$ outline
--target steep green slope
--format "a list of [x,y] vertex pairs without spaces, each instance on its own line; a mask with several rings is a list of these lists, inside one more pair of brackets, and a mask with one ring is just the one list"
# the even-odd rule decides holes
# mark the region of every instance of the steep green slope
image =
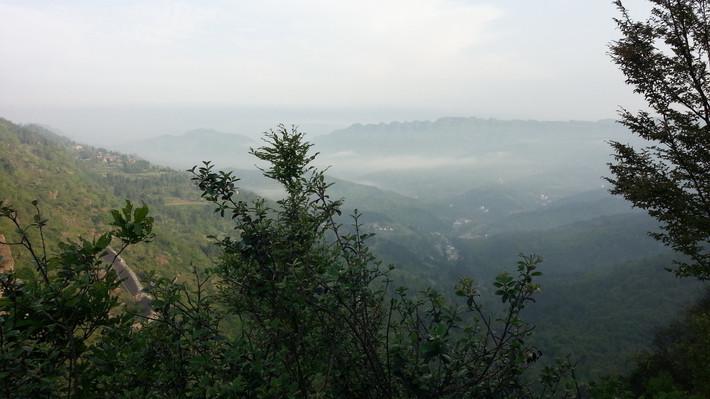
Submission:
[[542,269],[546,275],[558,275],[570,278],[577,278],[589,272],[601,272],[621,263],[669,252],[665,247],[648,236],[646,232],[655,229],[657,225],[648,215],[637,213],[629,213],[615,216],[605,216],[561,226],[546,230],[508,232],[470,238],[466,237],[453,240],[455,246],[461,251],[462,263],[474,273],[489,276],[501,269],[499,265],[514,262],[518,253],[535,253],[545,257]]
[[672,263],[672,256],[662,255],[655,257],[628,262],[611,267],[606,271],[591,271],[576,279],[549,279],[545,282],[536,304],[528,309],[527,315],[536,325],[536,341],[548,359],[570,355],[577,361],[581,375],[598,377],[609,374],[629,371],[633,364],[632,360],[637,353],[649,347],[656,331],[676,318],[679,311],[693,303],[703,292],[703,285],[695,281],[678,278],[664,269]]
[[[156,270],[166,275],[187,272],[193,263],[202,266],[209,265],[207,254],[211,251],[207,235],[220,233],[229,228],[228,224],[215,216],[191,185],[188,174],[154,166],[128,156],[74,143],[37,126],[18,126],[6,120],[0,120],[0,199],[8,201],[18,208],[27,221],[31,216],[31,201],[36,199],[49,222],[47,233],[48,243],[54,243],[82,235],[88,238],[107,229],[106,224],[109,209],[122,206],[124,199],[148,204],[156,220],[155,229],[156,239],[153,243],[135,248],[124,256],[137,271]],[[10,226],[2,225],[0,231],[11,233]],[[22,252],[16,252],[21,264]]]
[[[625,371],[630,367],[634,355],[651,344],[655,329],[672,320],[679,310],[697,298],[700,293],[700,285],[692,281],[677,278],[664,269],[671,266],[675,255],[659,243],[647,236],[646,232],[657,227],[656,221],[641,212],[604,216],[545,229],[506,232],[451,240],[461,256],[458,267],[448,272],[474,276],[480,282],[488,281],[505,266],[514,261],[517,253],[535,253],[543,256],[541,284],[542,288],[536,304],[527,309],[527,316],[536,323],[536,341],[548,361],[570,354],[578,364],[580,376],[584,378]],[[556,216],[551,212],[538,214],[533,219]],[[561,210],[567,209],[566,204],[561,204]],[[562,210],[560,218],[566,218]]]
[[[539,342],[549,357],[570,353],[583,362],[584,373],[595,374],[621,369],[635,350],[648,346],[655,322],[666,320],[697,294],[693,286],[676,280],[661,269],[668,264],[668,251],[645,235],[656,224],[642,214],[626,212],[628,206],[599,191],[544,203],[529,190],[470,190],[462,195],[431,203],[372,187],[336,179],[330,195],[345,198],[345,214],[358,207],[366,231],[376,233],[371,246],[384,261],[396,264],[395,283],[412,286],[433,285],[448,291],[458,276],[471,275],[483,284],[515,263],[518,253],[538,253],[545,258],[539,307],[533,306],[530,316],[538,322]],[[13,201],[29,217],[30,201],[37,198],[50,221],[49,242],[105,230],[108,209],[121,206],[124,199],[148,203],[156,219],[155,242],[137,247],[125,256],[136,271],[157,270],[167,276],[188,271],[192,262],[199,266],[209,265],[212,249],[206,236],[230,230],[230,222],[217,217],[191,184],[187,173],[154,166],[129,156],[77,144],[38,127],[16,125],[0,119],[0,199]],[[482,204],[490,211],[477,223],[454,227],[455,220],[480,212]],[[277,189],[248,171],[242,184],[248,188],[251,184],[267,191]],[[2,225],[0,233],[9,233],[8,226]],[[340,221],[345,225],[351,222],[344,216]],[[242,190],[244,197],[254,196]]]
[[[94,230],[92,224],[102,220],[108,207],[119,204],[110,192],[100,187],[97,181],[87,169],[82,166],[78,155],[70,151],[70,143],[38,127],[21,127],[0,119],[0,198],[19,208],[28,220],[31,214],[30,202],[35,199],[39,200],[43,210],[51,222],[48,228],[50,241],[59,238],[66,239],[80,233],[85,234]],[[7,226],[2,229],[10,233]]]

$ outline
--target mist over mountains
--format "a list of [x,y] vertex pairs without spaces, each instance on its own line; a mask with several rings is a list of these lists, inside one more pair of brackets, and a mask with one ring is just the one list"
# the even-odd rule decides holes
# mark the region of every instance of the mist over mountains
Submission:
[[[538,196],[557,198],[579,192],[600,189],[605,182],[601,178],[607,174],[606,162],[610,161],[608,141],[635,142],[627,130],[613,121],[583,122],[579,121],[555,122],[469,118],[441,118],[434,121],[397,122],[374,124],[359,124],[310,138],[320,155],[316,162],[320,167],[330,167],[329,175],[395,192],[411,197],[438,200],[477,188],[487,188],[534,192]],[[179,135],[158,137],[117,146],[117,150],[136,154],[148,160],[178,168],[186,168],[210,159],[221,168],[250,169],[255,163],[246,154],[250,146],[259,145],[258,141],[245,136],[220,132],[208,129],[198,129]]]
[[623,127],[611,121],[585,122],[563,122],[511,121],[471,118],[443,118],[432,122],[395,123],[375,125],[357,125],[314,139],[318,149],[324,154],[322,161],[333,165],[333,173],[358,181],[389,188],[410,196],[433,198],[462,193],[468,189],[495,185],[536,190],[545,195],[567,194],[599,188],[609,160],[608,140],[630,141],[632,137]]
[[67,398],[572,399],[710,399],[710,16],[710,2],[695,0],[522,1],[518,0],[264,1],[93,1],[0,0],[0,305],[0,398]]
[[[437,121],[358,125],[313,138],[313,151],[319,152],[318,165],[329,166],[330,196],[344,199],[341,223],[347,227],[352,221],[346,216],[358,209],[364,231],[377,234],[369,244],[383,261],[396,265],[395,276],[400,283],[413,287],[434,286],[446,291],[457,278],[468,275],[485,282],[514,262],[519,253],[536,253],[544,256],[541,307],[530,312],[531,319],[545,321],[538,340],[550,357],[572,352],[584,358],[579,370],[587,376],[621,369],[632,352],[648,346],[652,331],[698,294],[695,283],[678,281],[662,270],[672,261],[672,253],[645,234],[658,226],[650,217],[631,208],[625,200],[611,196],[603,186],[609,152],[607,139],[627,140],[627,131],[611,121],[571,122],[502,121],[471,118],[442,118]],[[204,262],[209,251],[205,236],[229,230],[210,216],[211,210],[200,201],[184,170],[209,159],[220,169],[231,170],[239,179],[239,187],[248,198],[253,192],[270,200],[280,199],[284,191],[254,168],[255,159],[247,152],[262,143],[251,138],[204,128],[130,143],[112,152],[77,143],[38,127],[21,127],[4,120],[1,127],[0,180],[15,191],[4,196],[21,202],[33,196],[25,187],[40,187],[41,197],[56,207],[50,214],[61,221],[54,232],[88,226],[91,221],[80,221],[71,205],[81,203],[97,221],[103,220],[98,202],[120,203],[121,197],[148,202],[156,211],[162,236],[144,253],[127,257],[137,271],[183,270],[194,260]],[[570,316],[569,306],[562,306],[573,291],[577,308],[589,307],[590,317]],[[634,300],[621,307],[616,292],[621,289],[634,292]],[[607,345],[610,335],[624,335],[624,349]],[[558,340],[575,333],[584,340],[561,344]],[[647,280],[646,286],[633,286],[632,276]],[[594,317],[596,328],[586,331],[582,326]],[[596,299],[600,289],[609,294],[609,300]],[[188,234],[198,234],[200,239],[190,244]],[[15,154],[33,154],[30,162]],[[66,190],[67,186],[82,187],[79,191]],[[85,198],[104,198],[86,203]],[[32,186],[35,178],[43,184]]]
[[125,153],[134,154],[156,163],[181,169],[186,169],[205,160],[210,160],[221,165],[229,165],[233,167],[249,167],[248,152],[250,147],[255,145],[256,141],[246,136],[221,132],[216,130],[203,128],[191,130],[179,135],[165,135],[115,146],[112,148]]

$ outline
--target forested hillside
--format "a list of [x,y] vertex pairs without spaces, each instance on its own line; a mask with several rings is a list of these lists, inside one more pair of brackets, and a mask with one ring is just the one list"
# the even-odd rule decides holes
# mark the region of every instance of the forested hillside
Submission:
[[154,2],[0,1],[0,357],[0,399],[199,399],[710,399],[710,0],[507,1],[460,0],[203,2],[192,0]]
[[[624,369],[630,356],[651,343],[653,329],[672,319],[676,311],[697,297],[699,288],[661,271],[673,259],[665,248],[645,235],[657,225],[646,215],[633,211],[627,203],[601,190],[586,191],[556,198],[543,198],[522,186],[513,191],[497,186],[475,188],[448,198],[429,201],[331,177],[330,196],[345,199],[341,221],[347,229],[351,222],[348,215],[359,209],[363,231],[376,234],[370,244],[377,255],[395,266],[394,275],[398,284],[421,288],[430,285],[447,292],[461,276],[471,276],[481,282],[490,280],[521,253],[535,253],[544,257],[540,306],[529,309],[531,318],[540,322],[538,339],[547,361],[570,353],[579,359],[580,375],[599,375]],[[137,271],[155,270],[166,276],[189,271],[191,263],[203,268],[211,265],[217,254],[207,235],[222,235],[230,230],[229,224],[216,216],[211,208],[200,198],[187,173],[157,166],[135,157],[76,143],[36,126],[18,126],[2,120],[0,133],[2,137],[2,197],[28,212],[32,200],[37,198],[49,221],[49,242],[102,230],[106,225],[109,208],[120,206],[125,199],[148,204],[156,219],[154,243],[129,250],[125,257]],[[252,171],[237,169],[233,173],[244,178],[244,186],[277,200],[284,192]],[[253,198],[249,191],[241,191],[242,197]]]
[[[339,221],[347,232],[352,221],[348,216],[359,209],[361,229],[376,236],[369,242],[377,256],[396,267],[392,275],[397,284],[417,289],[432,285],[446,293],[460,277],[471,276],[481,283],[492,279],[525,252],[544,256],[542,289],[537,304],[524,313],[539,325],[535,340],[543,354],[542,365],[570,354],[575,360],[580,378],[596,377],[627,370],[630,358],[652,343],[653,331],[673,319],[675,313],[698,297],[701,287],[688,281],[680,281],[664,271],[674,257],[663,247],[645,234],[657,227],[650,217],[630,209],[629,205],[599,190],[574,194],[557,199],[541,198],[526,190],[474,189],[447,199],[428,201],[332,177],[331,197],[346,198]],[[187,173],[153,165],[134,157],[76,143],[36,126],[18,126],[2,120],[2,197],[29,213],[32,199],[37,199],[50,222],[47,237],[50,243],[106,229],[108,209],[120,206],[125,198],[150,205],[156,220],[154,242],[127,251],[125,258],[138,271],[156,270],[163,275],[185,274],[193,263],[200,268],[210,266],[219,254],[206,236],[227,234],[231,228],[200,198]],[[278,198],[284,193],[251,172],[242,172],[246,186]],[[493,293],[481,284],[482,301],[496,310]],[[242,198],[255,198],[247,191],[239,191]],[[19,265],[28,262],[19,255]]]
[[[142,246],[124,255],[135,269],[141,271],[155,270],[166,275],[189,272],[191,263],[203,266],[210,265],[208,254],[213,253],[207,235],[218,235],[230,230],[201,199],[185,173],[152,165],[141,159],[73,142],[38,126],[18,126],[6,120],[0,120],[0,199],[7,201],[27,215],[31,214],[31,201],[36,199],[49,224],[47,228],[48,242],[56,245],[58,240],[73,239],[80,235],[89,238],[106,228],[109,209],[122,206],[124,200],[147,203],[155,212],[156,224],[156,240],[150,245]],[[3,224],[2,229],[10,228]]]

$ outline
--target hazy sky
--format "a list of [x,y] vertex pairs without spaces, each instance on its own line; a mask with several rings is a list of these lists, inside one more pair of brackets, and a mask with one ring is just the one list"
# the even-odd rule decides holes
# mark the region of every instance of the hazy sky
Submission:
[[[48,123],[78,137],[119,136],[123,139],[203,127],[230,129],[266,123],[279,116],[323,130],[356,121],[369,122],[399,119],[428,119],[450,115],[532,119],[590,119],[613,118],[619,105],[640,107],[606,54],[608,42],[617,36],[611,18],[616,14],[610,0],[474,0],[240,1],[0,1],[0,115],[22,122]],[[645,8],[644,1],[626,1],[631,9]]]

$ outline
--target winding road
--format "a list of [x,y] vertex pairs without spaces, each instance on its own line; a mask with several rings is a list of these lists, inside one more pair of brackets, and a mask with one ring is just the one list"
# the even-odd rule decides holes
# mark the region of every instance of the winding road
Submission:
[[127,264],[124,259],[119,256],[110,246],[102,257],[102,260],[107,263],[112,265],[122,283],[123,288],[132,296],[144,316],[148,316],[153,313],[152,306],[152,297],[143,291],[144,289],[138,277]]

